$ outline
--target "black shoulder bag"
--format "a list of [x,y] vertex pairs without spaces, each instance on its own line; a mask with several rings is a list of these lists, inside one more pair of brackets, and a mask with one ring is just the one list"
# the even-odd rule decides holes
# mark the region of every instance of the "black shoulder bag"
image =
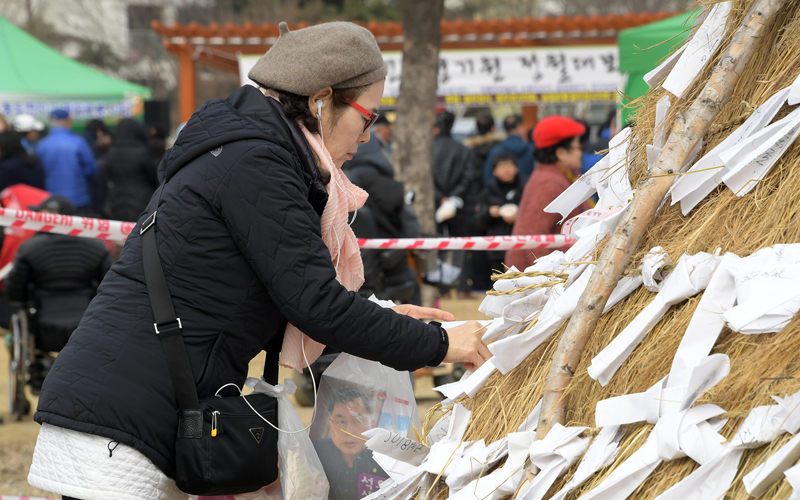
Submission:
[[[266,421],[277,427],[277,400],[265,394],[229,397],[214,396],[198,400],[194,379],[182,335],[182,322],[176,316],[163,271],[155,237],[157,208],[142,224],[143,262],[148,292],[155,319],[154,329],[161,339],[178,405],[178,425],[175,448],[175,480],[179,488],[186,493],[198,495],[226,495],[253,492],[275,481],[278,476],[277,430]],[[273,385],[278,381],[278,357],[283,335],[278,333],[268,344],[264,372],[265,381]],[[158,191],[159,202],[164,185]]]

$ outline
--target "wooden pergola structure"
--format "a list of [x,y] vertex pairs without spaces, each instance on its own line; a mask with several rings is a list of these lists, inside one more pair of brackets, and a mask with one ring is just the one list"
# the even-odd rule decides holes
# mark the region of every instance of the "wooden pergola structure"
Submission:
[[[478,20],[445,20],[441,21],[442,49],[486,49],[555,46],[602,45],[615,44],[620,30],[649,23],[675,15],[675,11],[652,13],[630,13],[622,15],[560,17]],[[277,39],[279,32],[277,24],[268,23],[256,24],[249,22],[239,25],[230,23],[202,25],[196,23],[165,25],[153,20],[152,27],[162,37],[165,48],[179,58],[179,83],[180,121],[187,121],[196,108],[196,65],[201,64],[238,74],[238,55],[259,55],[265,53]],[[402,24],[395,22],[380,22],[359,23],[373,33],[382,51],[402,51],[403,39]],[[526,106],[523,113],[527,122],[535,122],[536,106]],[[308,22],[289,25],[292,30],[308,27]]]

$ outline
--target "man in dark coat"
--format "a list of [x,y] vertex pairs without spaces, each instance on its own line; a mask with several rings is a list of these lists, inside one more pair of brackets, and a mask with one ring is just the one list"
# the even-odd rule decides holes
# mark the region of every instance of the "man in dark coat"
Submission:
[[[35,394],[41,390],[43,380],[52,361],[47,352],[61,350],[76,327],[100,283],[111,265],[111,256],[107,248],[99,240],[59,234],[39,232],[21,245],[15,258],[14,266],[6,280],[3,293],[9,300],[33,307],[36,311],[30,324],[37,350],[36,360],[32,366],[30,385]],[[70,201],[61,196],[51,196],[40,205],[30,208],[44,213],[68,215],[75,213]]]
[[136,221],[158,186],[157,167],[150,152],[146,131],[140,123],[132,119],[127,118],[120,121],[106,156],[102,175],[106,183],[105,212],[109,219],[125,221]]
[[[446,201],[454,202],[458,208],[452,218],[438,222],[438,228],[449,236],[473,236],[472,217],[479,190],[479,165],[472,150],[452,138],[451,131],[455,118],[452,112],[444,111],[437,116],[434,128],[433,161],[435,196],[435,205],[441,208]],[[462,269],[458,285],[458,295],[463,298],[471,298],[473,269],[467,252],[459,251],[454,254],[453,264]]]
[[446,201],[452,198],[460,200],[461,206],[458,213],[448,224],[451,236],[466,236],[465,223],[467,218],[464,214],[471,213],[477,192],[474,188],[474,183],[477,173],[477,162],[472,150],[455,140],[450,134],[456,117],[450,112],[444,111],[437,116],[434,128],[433,159],[433,164],[435,195],[435,206],[439,207]]

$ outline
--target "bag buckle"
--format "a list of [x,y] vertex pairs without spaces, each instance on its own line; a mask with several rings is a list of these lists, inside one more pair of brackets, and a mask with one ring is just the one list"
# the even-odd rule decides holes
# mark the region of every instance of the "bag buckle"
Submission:
[[178,331],[179,334],[182,329],[182,324],[180,318],[176,318],[175,322],[168,323],[160,326],[161,330],[159,330],[159,325],[156,323],[154,323],[154,327],[156,334],[160,335],[163,334],[168,334],[174,331]]
[[140,235],[147,231],[155,222],[156,220],[157,209],[149,216],[144,221],[140,230]]

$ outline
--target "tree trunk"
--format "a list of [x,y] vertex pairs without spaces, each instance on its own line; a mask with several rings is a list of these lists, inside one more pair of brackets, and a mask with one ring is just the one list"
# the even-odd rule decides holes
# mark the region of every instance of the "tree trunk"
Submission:
[[394,127],[392,143],[392,156],[399,179],[404,183],[406,188],[416,191],[414,206],[424,232],[435,234],[433,173],[432,162],[433,132],[436,103],[436,92],[438,80],[438,60],[440,41],[440,24],[443,11],[444,0],[400,0],[399,4],[402,17],[404,36],[401,84],[396,107],[397,117]]
[[577,367],[589,337],[594,330],[610,295],[618,282],[641,238],[656,215],[657,210],[675,178],[672,174],[679,172],[689,153],[707,131],[721,108],[729,99],[744,69],[757,48],[765,32],[786,0],[758,0],[748,12],[703,90],[689,109],[676,117],[667,143],[647,177],[639,183],[633,201],[626,210],[615,232],[601,254],[597,265],[561,338],[547,378],[537,436],[541,440],[555,423],[564,424],[568,398],[565,392]]

